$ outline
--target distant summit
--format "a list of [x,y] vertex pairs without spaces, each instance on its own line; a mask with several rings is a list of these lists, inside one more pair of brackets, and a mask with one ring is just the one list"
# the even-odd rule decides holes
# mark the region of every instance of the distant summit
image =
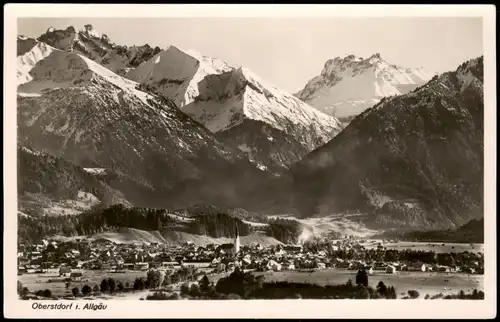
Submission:
[[[343,213],[347,212],[370,213],[364,224],[374,229],[454,229],[474,219],[483,217],[484,100],[483,57],[478,57],[462,64],[454,71],[439,75],[409,93],[389,98],[384,98],[375,106],[355,117],[343,131],[328,143],[313,151],[294,165],[289,173],[291,177],[285,184],[295,190],[294,195],[284,202],[288,205],[293,203],[303,216],[318,213]],[[368,68],[376,73],[384,62]],[[387,66],[383,71],[401,71],[391,66]],[[328,66],[340,70],[343,66],[333,64]],[[370,67],[369,60],[375,57],[360,62]],[[344,60],[344,67],[353,59]],[[408,73],[396,75],[412,76]],[[361,76],[367,72],[360,70]]]
[[106,34],[101,34],[90,24],[86,24],[84,27],[78,30],[71,25],[64,30],[58,30],[52,27],[48,28],[46,32],[39,37],[38,41],[45,43],[57,49],[65,51],[78,53],[96,62],[110,70],[124,77],[129,71],[160,52],[160,47],[152,47],[147,44],[140,46],[121,46],[112,42]]
[[421,68],[405,68],[390,64],[383,59],[380,53],[375,53],[368,58],[364,58],[353,55],[349,55],[343,58],[337,57],[326,62],[320,74],[309,81],[304,88],[295,95],[312,106],[330,115],[343,119],[348,119],[353,117],[379,102],[381,98],[406,93],[430,80],[435,75]]
[[145,85],[153,89],[157,92],[173,100],[177,106],[182,107],[194,101],[195,97],[199,95],[198,85],[206,76],[219,74],[233,70],[233,67],[220,60],[204,56],[191,50],[184,50],[178,47],[172,45],[167,48],[159,51],[147,61],[128,73],[127,77],[132,80]]

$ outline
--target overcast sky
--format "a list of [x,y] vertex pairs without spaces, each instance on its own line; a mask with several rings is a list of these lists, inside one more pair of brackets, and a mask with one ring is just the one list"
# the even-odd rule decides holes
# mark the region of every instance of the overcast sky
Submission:
[[452,70],[468,59],[482,55],[482,18],[442,18],[426,17],[424,18],[151,18],[147,19],[143,18],[27,18],[19,19],[18,34],[33,37],[37,37],[51,27],[62,30],[71,25],[78,29],[85,24],[92,24],[97,31],[107,34],[112,41],[121,45],[142,45],[146,43],[163,48],[171,44],[186,49],[193,49],[204,55],[219,58],[232,65],[243,65],[274,85],[293,93],[302,88],[309,79],[319,74],[326,60],[351,54],[363,57],[368,57],[375,53],[380,53],[383,59],[390,63],[407,67],[423,67],[432,72],[443,72]]

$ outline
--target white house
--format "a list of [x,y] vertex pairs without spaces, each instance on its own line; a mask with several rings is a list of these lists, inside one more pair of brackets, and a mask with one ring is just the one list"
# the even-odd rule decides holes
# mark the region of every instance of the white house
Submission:
[[270,260],[267,264],[268,268],[276,271],[280,271],[282,269],[282,265],[279,263],[273,260]]
[[417,263],[407,264],[406,270],[411,271],[420,271],[425,272],[426,270],[426,266],[425,264]]
[[391,265],[390,265],[388,266],[387,267],[385,271],[387,272],[385,273],[394,274],[396,273],[396,267],[395,267]]

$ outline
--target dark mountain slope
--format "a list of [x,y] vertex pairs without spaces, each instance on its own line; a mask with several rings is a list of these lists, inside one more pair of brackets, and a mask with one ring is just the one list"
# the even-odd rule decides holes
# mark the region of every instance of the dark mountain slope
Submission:
[[482,217],[483,211],[483,57],[463,63],[457,70],[434,78],[428,83],[405,95],[382,100],[379,104],[356,117],[345,130],[328,143],[311,153],[293,167],[288,179],[293,188],[292,201],[304,217],[320,211],[337,212],[357,210],[373,214],[369,220],[375,226],[386,227],[454,228],[473,218]]

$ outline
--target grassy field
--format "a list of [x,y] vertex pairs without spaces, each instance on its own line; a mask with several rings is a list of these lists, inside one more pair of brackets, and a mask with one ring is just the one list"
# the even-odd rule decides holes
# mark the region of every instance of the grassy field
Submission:
[[[382,246],[388,249],[393,249],[400,250],[407,249],[427,251],[433,251],[437,253],[449,253],[453,252],[456,253],[468,251],[477,253],[480,252],[484,252],[484,244],[477,244],[455,243],[438,243],[434,242],[430,243],[426,242],[400,242],[396,243],[383,243]],[[373,248],[377,247],[379,241],[375,241],[368,243],[362,245],[366,248]]]
[[[92,287],[99,285],[104,278],[112,278],[125,284],[127,281],[132,287],[134,280],[138,277],[146,278],[147,273],[143,271],[128,271],[125,273],[111,273],[106,271],[94,270],[80,270],[84,276],[83,281],[71,282],[70,288],[66,288],[62,277],[59,277],[57,269],[50,272],[42,274],[24,274],[17,277],[20,282],[32,292],[49,289],[54,296],[67,296],[72,295],[71,289],[77,286],[80,290],[84,285],[88,285]],[[138,300],[145,297],[154,291],[145,290],[141,291],[128,292],[120,294],[92,296],[88,298],[111,299],[123,299]],[[219,278],[229,275],[227,273],[217,274],[208,274],[211,269],[202,269],[202,271],[206,270],[210,281],[216,283]],[[172,286],[174,290],[178,291],[182,282]]]
[[[467,293],[472,292],[473,289],[484,290],[484,277],[481,275],[474,275],[455,273],[412,272],[398,272],[395,274],[389,274],[375,271],[374,274],[369,276],[369,285],[375,288],[379,281],[383,281],[386,285],[390,285],[395,287],[399,297],[403,297],[400,294],[409,290],[417,290],[423,299],[425,294],[434,295],[439,293],[448,294],[455,294],[462,290]],[[265,281],[277,281],[302,282],[322,285],[333,284],[333,285],[346,283],[350,277],[354,283],[357,271],[341,269],[328,269],[311,272],[289,271],[254,273],[265,276]]]
[[[65,286],[65,282],[63,281],[64,277],[59,277],[57,270],[51,272],[40,274],[25,274],[18,276],[18,280],[26,287],[33,292],[40,290],[50,289],[53,295],[60,296],[71,295],[71,289],[77,286],[80,290],[84,285],[88,285],[92,287],[95,285],[99,285],[104,278],[112,278],[125,284],[128,281],[132,286],[135,278],[140,277],[146,278],[146,272],[142,271],[128,271],[125,273],[112,273],[104,271],[94,270],[81,270],[83,277],[82,281],[73,281],[68,289]],[[48,281],[52,279],[52,283]]]

